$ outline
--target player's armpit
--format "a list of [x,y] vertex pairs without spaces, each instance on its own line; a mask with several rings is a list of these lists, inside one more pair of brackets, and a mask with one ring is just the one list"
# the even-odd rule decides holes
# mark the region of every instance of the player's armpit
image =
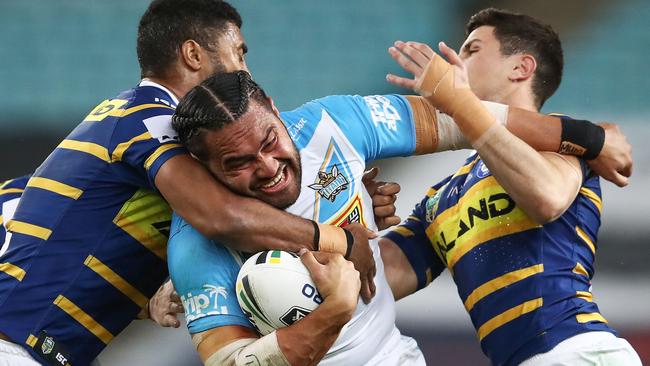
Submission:
[[155,178],[156,187],[175,212],[205,236],[226,243],[234,249],[250,252],[272,249],[279,249],[296,252],[301,248],[308,246],[313,242],[314,228],[310,221],[289,214],[257,200],[236,195],[221,184],[202,166],[188,154],[174,156],[166,161],[159,170]]
[[384,269],[388,284],[396,301],[411,294],[417,291],[417,276],[406,256],[402,250],[391,240],[387,238],[382,238],[379,243],[382,260],[384,264]]

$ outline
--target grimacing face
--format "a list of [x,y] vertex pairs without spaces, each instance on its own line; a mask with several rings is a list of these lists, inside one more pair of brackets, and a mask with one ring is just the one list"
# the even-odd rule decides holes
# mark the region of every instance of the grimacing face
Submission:
[[237,121],[231,123],[220,129],[206,132],[203,141],[208,158],[204,163],[215,177],[233,191],[239,194],[259,199],[273,206],[284,209],[294,203],[300,194],[301,174],[300,158],[297,150],[277,112],[272,111],[252,100],[248,111]]
[[459,55],[464,62],[468,72],[469,82],[471,89],[480,99],[495,102],[502,102],[506,98],[509,91],[509,74],[512,69],[512,56],[503,56],[500,50],[501,45],[494,34],[494,27],[490,26],[480,26],[470,33],[464,43],[461,47]]

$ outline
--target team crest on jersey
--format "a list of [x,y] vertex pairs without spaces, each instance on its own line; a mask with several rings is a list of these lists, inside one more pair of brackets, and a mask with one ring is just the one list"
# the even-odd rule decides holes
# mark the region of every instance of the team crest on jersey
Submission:
[[332,202],[335,200],[336,196],[348,187],[349,183],[346,177],[340,173],[336,164],[334,164],[329,172],[325,171],[319,171],[317,179],[315,183],[308,186],[310,188],[316,191],[322,197]]
[[340,214],[333,220],[328,224],[343,227],[344,227],[350,224],[355,223],[359,223],[365,226],[366,225],[363,213],[363,207],[359,195],[357,194],[350,204],[344,208]]
[[477,178],[481,179],[486,177],[486,176],[490,175],[490,172],[486,165],[482,162],[484,161],[479,161],[477,165],[477,169],[476,174]]
[[435,213],[437,210],[442,190],[443,189],[440,189],[431,197],[426,201],[426,208],[425,206],[426,213],[425,218],[428,223],[434,222],[433,221],[435,217]]

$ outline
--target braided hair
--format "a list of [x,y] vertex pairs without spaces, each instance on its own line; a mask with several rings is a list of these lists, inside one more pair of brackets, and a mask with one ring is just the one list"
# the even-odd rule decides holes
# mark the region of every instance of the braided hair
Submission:
[[180,141],[189,151],[201,160],[207,160],[207,152],[203,143],[203,132],[221,129],[226,125],[239,120],[249,109],[250,101],[253,100],[272,111],[270,102],[265,93],[252,79],[249,73],[245,71],[237,71],[228,73],[217,73],[189,91],[179,103],[172,118],[172,126],[177,133]]

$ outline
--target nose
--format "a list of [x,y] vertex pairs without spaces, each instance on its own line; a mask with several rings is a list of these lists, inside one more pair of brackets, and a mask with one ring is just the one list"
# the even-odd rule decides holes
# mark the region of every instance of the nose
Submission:
[[270,178],[274,177],[277,173],[280,164],[278,160],[273,156],[271,154],[267,154],[261,153],[257,160],[257,175],[261,178]]

